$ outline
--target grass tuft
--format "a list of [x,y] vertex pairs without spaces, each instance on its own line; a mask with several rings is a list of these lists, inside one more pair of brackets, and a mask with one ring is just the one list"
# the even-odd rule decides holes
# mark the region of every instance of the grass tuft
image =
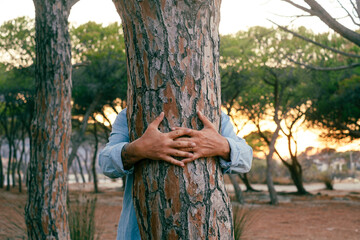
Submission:
[[90,198],[86,196],[81,196],[77,198],[74,202],[69,201],[68,207],[69,215],[69,220],[70,236],[72,240],[96,240],[95,229],[95,217],[96,201],[97,201],[96,197]]
[[246,235],[247,235],[250,229],[254,219],[254,210],[237,205],[233,205],[233,214],[234,234],[234,239],[237,240],[241,240],[246,239]]

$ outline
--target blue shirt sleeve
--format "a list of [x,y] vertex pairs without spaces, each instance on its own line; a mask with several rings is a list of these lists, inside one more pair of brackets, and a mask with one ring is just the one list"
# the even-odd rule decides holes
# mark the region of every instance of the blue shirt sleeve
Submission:
[[129,136],[127,122],[126,113],[126,109],[123,109],[118,115],[112,126],[112,131],[109,138],[109,141],[99,155],[99,164],[104,174],[105,175],[111,178],[115,178],[122,177],[133,172],[133,167],[129,170],[125,170],[122,162],[121,153],[123,146],[129,142]]
[[[112,131],[109,138],[109,141],[99,155],[99,164],[104,174],[105,175],[111,178],[115,178],[122,177],[133,172],[133,168],[129,170],[124,169],[121,156],[121,151],[124,145],[129,142],[129,136],[126,115],[126,109],[123,109],[118,115],[112,126]],[[252,160],[252,148],[246,144],[245,140],[238,137],[235,133],[229,117],[222,111],[221,120],[221,133],[228,141],[230,148],[230,162],[220,158],[220,165],[224,173],[244,173],[250,171]]]
[[237,136],[234,131],[233,126],[230,120],[230,117],[223,112],[222,111],[221,118],[221,133],[227,140],[229,144],[230,148],[230,161],[227,161],[221,158],[220,159],[220,165],[224,173],[245,173],[250,171],[251,166],[253,157],[252,153],[252,148],[247,144],[245,140]]

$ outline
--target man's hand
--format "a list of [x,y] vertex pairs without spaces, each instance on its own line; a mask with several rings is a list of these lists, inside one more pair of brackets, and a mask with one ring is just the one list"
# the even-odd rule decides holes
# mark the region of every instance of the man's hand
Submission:
[[175,159],[174,157],[180,157],[188,159],[193,157],[192,153],[185,150],[187,149],[195,147],[195,144],[191,141],[187,139],[183,141],[179,139],[189,134],[193,130],[185,128],[180,129],[167,133],[161,133],[158,128],[164,117],[163,111],[148,127],[143,135],[138,139],[124,146],[121,154],[122,156],[123,164],[125,169],[129,169],[139,161],[143,159],[162,160],[178,166],[184,167],[184,162]]
[[[190,132],[186,134],[189,138],[180,137],[175,140],[182,143],[187,141],[195,144],[195,146],[193,147],[180,148],[179,150],[186,152],[192,152],[193,156],[185,158],[181,162],[188,163],[195,160],[199,158],[206,157],[219,156],[228,161],[230,157],[230,148],[227,139],[217,132],[215,127],[202,113],[198,111],[197,113],[199,118],[202,122],[205,127],[201,130],[190,130]],[[180,127],[176,127],[171,130],[177,131],[182,130],[186,131],[190,129]]]

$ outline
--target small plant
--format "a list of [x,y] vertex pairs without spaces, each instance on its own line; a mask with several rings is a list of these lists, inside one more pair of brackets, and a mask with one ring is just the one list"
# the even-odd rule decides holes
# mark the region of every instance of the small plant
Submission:
[[72,240],[95,240],[95,214],[96,204],[97,198],[89,198],[86,196],[81,196],[76,199],[75,202],[68,201],[69,220],[70,236]]
[[234,206],[233,207],[233,215],[234,235],[234,239],[236,240],[240,240],[245,239],[246,235],[247,231],[248,232],[253,221],[254,213],[251,209],[246,209],[245,207],[236,205]]

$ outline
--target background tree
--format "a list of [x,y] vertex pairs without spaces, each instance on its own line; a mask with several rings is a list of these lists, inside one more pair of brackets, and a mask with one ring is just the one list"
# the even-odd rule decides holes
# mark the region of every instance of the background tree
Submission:
[[68,18],[71,8],[78,0],[59,1],[34,0],[36,15],[35,23],[36,29],[36,56],[35,69],[36,91],[35,108],[32,128],[31,155],[29,168],[28,191],[28,199],[25,211],[29,239],[47,238],[62,239],[69,239],[69,229],[67,219],[66,197],[67,193],[67,167],[68,151],[71,129],[71,52],[70,39],[68,31]]
[[[134,1],[114,1],[122,20],[127,53],[129,78],[127,112],[130,139],[132,141],[141,136],[151,121],[164,110],[165,118],[160,131],[167,132],[174,126],[182,126],[197,129],[201,127],[196,115],[197,110],[201,111],[212,121],[219,131],[220,109],[220,75],[218,71],[219,57],[219,37],[218,32],[220,1]],[[133,198],[141,235],[145,239],[177,238],[188,239],[229,239],[233,237],[231,206],[224,187],[222,173],[214,158],[198,160],[189,164],[183,169],[158,161],[144,161],[135,167]]]
[[[72,139],[72,147],[68,164],[70,167],[82,142],[90,118],[96,114],[101,114],[105,120],[107,118],[104,112],[104,105],[115,109],[116,99],[120,98],[121,102],[125,102],[126,98],[126,71],[124,47],[124,41],[121,27],[116,23],[104,27],[100,24],[89,22],[76,28],[72,29],[73,54],[76,62],[75,66],[80,66],[74,69],[73,78],[73,97],[74,103],[72,111],[75,123],[74,126],[79,126],[79,130],[74,132]],[[78,121],[81,116],[81,122]],[[106,128],[105,131],[110,131]]]
[[[283,0],[311,16],[318,18],[336,32],[340,36],[334,35],[323,38],[317,39],[311,36],[306,36],[301,33],[291,31],[285,27],[279,27],[283,30],[290,32],[299,38],[321,47],[332,54],[325,56],[322,54],[318,54],[319,61],[314,62],[302,61],[294,61],[310,69],[324,71],[341,70],[353,68],[353,76],[346,76],[345,72],[343,77],[337,77],[337,80],[330,82],[317,83],[321,88],[312,100],[313,106],[306,118],[315,125],[326,128],[329,131],[323,135],[338,138],[359,138],[359,103],[357,96],[358,85],[354,79],[358,78],[359,73],[356,67],[360,66],[359,59],[360,33],[354,29],[360,27],[360,2],[351,0],[347,1],[337,1],[338,7],[343,10],[346,17],[351,20],[353,26],[342,24],[337,16],[330,14],[326,7],[313,0],[304,0],[299,3],[291,0]],[[342,84],[336,83],[339,81],[347,82],[347,90],[340,90]],[[317,78],[320,74],[325,75],[337,75],[334,73],[317,73]],[[344,91],[347,93],[339,98],[337,95]],[[331,99],[332,104],[328,104],[327,99]],[[329,79],[334,79],[334,76],[329,76]],[[350,78],[354,80],[344,80]]]

